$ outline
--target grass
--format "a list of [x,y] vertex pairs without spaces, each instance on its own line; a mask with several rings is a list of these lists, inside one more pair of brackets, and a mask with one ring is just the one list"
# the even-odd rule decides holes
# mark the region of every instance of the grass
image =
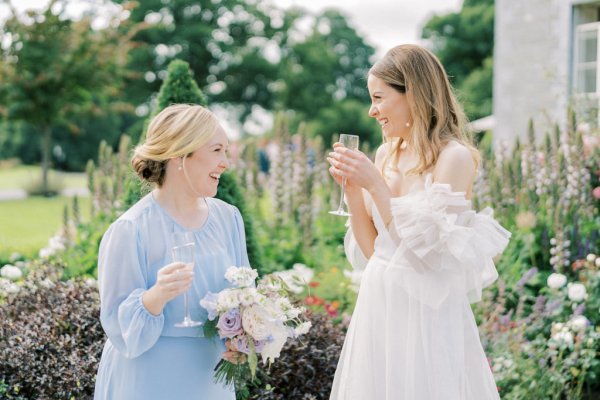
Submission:
[[[20,165],[4,168],[0,168],[0,190],[17,189],[24,189],[33,182],[41,180],[41,168],[38,166]],[[49,176],[49,180],[57,180],[62,182],[64,188],[72,188],[87,187],[87,181],[86,174],[82,172],[66,172],[51,170]]]
[[[22,200],[0,201],[0,259],[7,259],[14,251],[28,257],[36,256],[40,248],[45,247],[49,238],[58,232],[62,226],[64,205],[69,205],[69,213],[72,212],[72,198],[60,196],[52,198],[32,197]],[[81,218],[85,220],[89,218],[90,198],[79,198],[79,206],[81,214]]]

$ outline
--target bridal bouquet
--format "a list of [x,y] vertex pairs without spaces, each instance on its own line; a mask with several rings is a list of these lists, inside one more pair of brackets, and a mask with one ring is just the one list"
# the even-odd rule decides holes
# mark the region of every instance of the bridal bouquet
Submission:
[[226,385],[233,385],[238,392],[247,390],[247,384],[255,379],[259,355],[265,364],[271,364],[280,354],[281,350],[288,338],[295,338],[308,332],[311,326],[310,322],[304,322],[300,318],[304,308],[294,306],[289,300],[287,284],[282,278],[274,274],[264,276],[256,285],[257,271],[249,267],[229,267],[224,277],[233,285],[217,293],[209,293],[199,302],[208,312],[208,320],[204,326],[205,337],[219,337],[224,340],[227,350],[215,368],[215,380]]

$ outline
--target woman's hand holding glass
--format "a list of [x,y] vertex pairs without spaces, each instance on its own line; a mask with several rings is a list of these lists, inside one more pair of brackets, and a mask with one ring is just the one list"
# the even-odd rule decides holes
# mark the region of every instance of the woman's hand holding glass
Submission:
[[192,267],[182,262],[173,262],[161,268],[157,273],[157,281],[143,296],[142,300],[147,310],[154,315],[160,315],[167,302],[184,293],[191,288],[194,275]]
[[378,184],[383,181],[381,174],[370,159],[363,153],[358,150],[352,150],[347,148],[340,143],[334,143],[334,151],[329,153],[327,160],[331,165],[329,171],[337,183],[341,185],[344,178],[346,179],[346,191],[349,196],[359,188],[364,188],[370,192],[376,188]]
[[183,262],[173,262],[160,269],[157,274],[157,281],[155,286],[161,297],[167,302],[182,294],[187,292],[191,287],[194,275],[193,265],[187,264]]

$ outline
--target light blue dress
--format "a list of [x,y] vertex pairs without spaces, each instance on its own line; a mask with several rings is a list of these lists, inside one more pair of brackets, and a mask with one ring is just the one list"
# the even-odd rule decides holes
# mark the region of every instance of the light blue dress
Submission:
[[[179,296],[166,304],[162,314],[154,316],[147,311],[141,300],[142,294],[155,284],[158,270],[170,263],[171,233],[185,230],[148,194],[113,223],[105,234],[100,245],[98,265],[98,278],[101,301],[101,323],[108,337],[98,371],[94,399],[99,400],[175,400],[182,399],[231,400],[235,398],[234,392],[213,381],[214,368],[225,349],[221,341],[203,338],[202,327],[178,328],[173,325],[184,318],[183,296]],[[206,321],[207,314],[198,301],[209,291],[217,292],[229,286],[223,275],[229,266],[249,266],[246,248],[243,222],[238,209],[218,199],[207,198],[208,216],[204,225],[193,232],[196,246],[195,276],[192,288],[188,292],[191,315],[194,320]]]

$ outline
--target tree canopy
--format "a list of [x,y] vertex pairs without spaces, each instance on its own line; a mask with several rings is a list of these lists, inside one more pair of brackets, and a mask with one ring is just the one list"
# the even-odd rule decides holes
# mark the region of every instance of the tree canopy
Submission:
[[465,0],[459,12],[433,16],[425,25],[421,36],[429,41],[432,50],[439,57],[447,72],[451,81],[455,87],[469,117],[474,119],[489,115],[492,111],[492,61],[494,41],[494,0]]

